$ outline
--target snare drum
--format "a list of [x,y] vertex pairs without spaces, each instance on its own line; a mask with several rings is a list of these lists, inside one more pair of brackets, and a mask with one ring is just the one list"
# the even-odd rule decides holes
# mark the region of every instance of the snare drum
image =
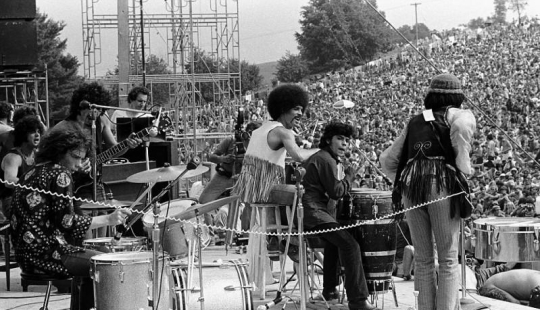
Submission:
[[[383,191],[366,188],[355,188],[350,190],[349,194],[344,196],[342,203],[338,207],[337,220],[341,222],[364,220],[372,220],[393,213],[394,209],[392,204],[391,193],[390,191]],[[393,221],[393,219],[388,219],[389,221]]]
[[474,238],[473,244],[475,248],[475,257],[485,260],[507,262],[531,262],[540,260],[540,249],[539,244],[540,240],[540,219],[534,218],[510,217],[493,217],[474,220],[473,225]]
[[[203,263],[202,273],[204,297],[204,306],[206,309],[251,310],[253,309],[252,293],[246,269],[246,265],[235,260],[231,260],[230,262],[221,264],[213,263]],[[194,275],[188,276],[188,269],[186,263],[178,263],[172,262],[171,267],[175,288],[174,304],[181,306],[176,310],[196,310],[202,308],[199,301],[200,291],[196,289],[200,287],[198,264],[193,271]],[[192,283],[188,283],[191,278]]]
[[92,268],[91,273],[94,285],[95,310],[108,310],[112,309],[119,310],[150,309],[154,308],[148,303],[153,297],[152,288],[153,290],[152,275],[155,274],[161,280],[158,286],[160,289],[156,309],[164,310],[173,309],[178,309],[178,307],[173,307],[173,302],[172,297],[174,294],[170,285],[171,282],[169,278],[171,273],[168,257],[164,256],[159,257],[159,269],[157,273],[152,272],[152,252],[122,252],[118,253],[109,253],[93,256],[91,259]]
[[[175,200],[162,204],[160,214],[158,218],[160,233],[160,243],[163,250],[167,252],[172,259],[183,258],[187,256],[188,252],[188,246],[184,231],[184,227],[182,222],[166,219],[166,217],[173,217],[187,210],[192,205],[193,201],[191,200],[186,200],[178,199],[180,200]],[[149,232],[149,236],[151,239],[151,231],[154,224],[154,217],[153,212],[147,212],[143,218],[143,224]]]
[[112,237],[103,237],[99,238],[89,239],[83,241],[83,246],[88,249],[91,249],[104,252],[113,252],[136,251],[142,251],[147,250],[146,237],[122,237],[116,244],[112,245]]

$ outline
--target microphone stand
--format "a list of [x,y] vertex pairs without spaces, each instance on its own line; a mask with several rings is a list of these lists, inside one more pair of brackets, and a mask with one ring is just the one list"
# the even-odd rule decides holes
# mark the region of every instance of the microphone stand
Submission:
[[91,111],[91,131],[92,141],[96,144],[95,146],[97,147],[92,147],[91,156],[92,160],[91,162],[92,166],[91,169],[91,173],[94,179],[93,185],[92,188],[92,197],[93,201],[97,201],[97,159],[96,148],[101,146],[97,146],[97,140],[96,118],[94,114],[94,111]]
[[[159,194],[155,196],[149,204],[144,208],[143,213],[144,213],[152,206],[154,206],[153,210],[154,214],[154,223],[152,228],[153,248],[152,250],[153,254],[152,291],[152,300],[151,305],[153,310],[156,310],[157,304],[156,302],[159,297],[158,295],[159,285],[158,281],[159,269],[159,263],[158,259],[159,253],[158,253],[160,229],[159,228],[159,222],[158,218],[160,213],[159,209],[160,205],[158,201],[174,186],[178,183],[182,176],[190,170],[196,169],[200,163],[200,159],[198,157],[194,157],[187,165],[185,170],[175,179],[168,184]],[[202,273],[202,267],[201,270]]]
[[302,197],[304,193],[304,189],[301,183],[302,179],[305,174],[305,169],[301,168],[297,168],[295,172],[297,178],[296,183],[296,187],[298,198],[297,209],[299,244],[299,269],[298,273],[300,293],[300,310],[306,310],[306,300],[308,287],[306,281],[306,265],[303,263],[306,262],[307,257],[306,248],[304,242],[303,228],[304,208],[302,202]]
[[374,169],[375,171],[381,175],[386,182],[388,186],[391,186],[393,183],[377,166],[376,164],[372,162],[364,152],[360,149],[355,147],[358,151],[364,158]]

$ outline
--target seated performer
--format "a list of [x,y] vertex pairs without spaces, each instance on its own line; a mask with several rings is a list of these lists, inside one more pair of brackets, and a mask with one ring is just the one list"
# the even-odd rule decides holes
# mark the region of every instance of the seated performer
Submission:
[[[336,220],[335,201],[341,198],[350,190],[357,166],[349,166],[343,171],[343,167],[340,161],[343,157],[349,145],[349,139],[353,137],[355,130],[351,125],[336,122],[328,124],[325,128],[319,146],[321,151],[311,157],[305,165],[306,173],[303,182],[305,190],[302,201],[305,210],[304,225],[306,230],[316,231],[339,228],[340,226]],[[367,301],[369,294],[362,263],[360,246],[351,233],[345,230],[337,230],[320,234],[320,237],[327,241],[324,249],[325,257],[323,265],[324,270],[323,285],[323,296],[326,300],[339,298],[339,294],[336,288],[339,284],[337,265],[338,255],[345,270],[345,288],[349,304],[349,309],[378,309]]]
[[90,275],[90,258],[100,252],[81,248],[74,245],[81,242],[86,232],[90,229],[124,223],[127,216],[132,212],[128,209],[119,209],[108,215],[93,217],[76,214],[73,205],[73,182],[71,174],[79,169],[91,145],[91,141],[82,131],[76,130],[55,131],[48,134],[41,140],[36,157],[36,165],[24,175],[20,181],[26,188],[17,187],[13,197],[11,222],[13,243],[16,251],[16,260],[22,270],[28,272],[81,277],[80,296],[72,296],[79,301],[78,309],[85,310],[94,308],[93,285]]
[[[267,105],[271,120],[266,122],[259,128],[254,130],[244,157],[242,169],[231,194],[240,196],[240,201],[251,204],[245,208],[253,207],[254,204],[268,204],[273,185],[285,183],[285,160],[287,152],[295,161],[302,162],[318,151],[317,149],[301,149],[296,143],[293,128],[298,126],[301,118],[309,102],[308,93],[298,85],[288,84],[282,84],[274,89],[269,95]],[[266,238],[260,234],[250,234],[248,246],[249,272],[250,281],[254,281],[259,289],[263,283],[273,283],[269,260],[266,256]],[[259,230],[261,222],[257,222],[250,230]],[[266,279],[262,279],[263,268],[265,268]]]

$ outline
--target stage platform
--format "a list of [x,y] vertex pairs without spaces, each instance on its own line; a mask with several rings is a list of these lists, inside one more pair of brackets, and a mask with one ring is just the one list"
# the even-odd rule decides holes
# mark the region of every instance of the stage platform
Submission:
[[[30,286],[27,293],[22,291],[19,268],[11,269],[11,291],[6,291],[6,276],[4,270],[0,274],[0,310],[34,310],[40,308],[44,298],[45,286]],[[392,292],[380,294],[377,301],[378,307],[384,309],[401,309],[405,310],[414,309],[415,305],[413,282],[394,277],[398,306],[396,306]],[[502,310],[523,310],[532,308],[483,297],[470,292],[466,298],[476,303],[469,305],[462,305],[463,310],[483,309]],[[209,262],[245,259],[245,254],[236,254],[234,248],[230,249],[227,253],[224,246],[212,246],[203,250],[203,262]],[[282,302],[270,309],[299,309],[300,294],[297,288],[297,278],[288,284],[283,296],[292,298],[286,304]],[[70,294],[58,294],[54,288],[49,304],[49,310],[69,310]],[[278,285],[269,285],[266,299],[262,300],[257,296],[253,296],[253,309],[269,302],[275,298]],[[323,301],[312,301],[307,303],[307,309],[328,309]],[[348,309],[347,304],[339,304],[334,301],[329,304],[331,310]],[[287,259],[286,270],[288,279],[293,273],[293,263]],[[279,264],[274,264],[274,277],[279,277]],[[210,290],[205,289],[205,294],[211,294],[215,293],[214,289],[224,289],[212,286]],[[243,309],[240,303],[237,308],[228,307],[227,309]],[[209,306],[205,304],[205,309],[216,310]],[[148,309],[145,305],[140,305],[141,308]],[[322,283],[322,274],[319,279]],[[314,296],[319,295],[315,291]]]

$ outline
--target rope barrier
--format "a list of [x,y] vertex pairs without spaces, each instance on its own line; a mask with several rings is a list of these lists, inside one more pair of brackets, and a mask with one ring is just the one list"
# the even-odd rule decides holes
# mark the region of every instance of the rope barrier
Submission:
[[[422,203],[415,206],[379,217],[354,223],[336,228],[313,231],[299,233],[297,232],[267,232],[252,230],[246,230],[230,228],[200,223],[189,220],[183,220],[168,216],[157,215],[158,218],[165,220],[169,220],[192,225],[195,227],[204,227],[211,228],[215,230],[228,231],[239,234],[255,234],[271,236],[280,236],[284,237],[289,236],[314,235],[349,229],[365,225],[373,224],[378,221],[386,219],[390,219],[400,214],[441,201],[466,193],[463,191]],[[100,205],[112,209],[128,209],[135,213],[144,215],[152,211],[145,212],[128,207],[111,205],[105,202],[98,202],[86,199],[82,199],[77,197],[34,188],[24,185],[7,181],[0,179],[0,182],[22,188],[60,197]],[[6,227],[2,227],[0,231],[9,227],[9,223]],[[165,205],[168,203],[166,202],[161,205]]]

